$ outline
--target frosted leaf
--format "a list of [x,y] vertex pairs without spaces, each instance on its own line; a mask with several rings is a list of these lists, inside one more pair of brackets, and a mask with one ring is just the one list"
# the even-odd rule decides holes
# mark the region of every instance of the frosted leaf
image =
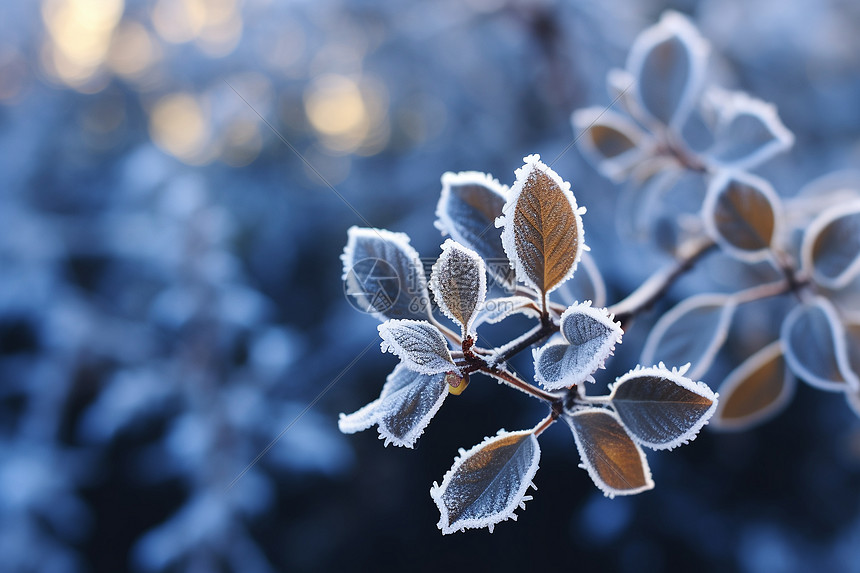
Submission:
[[395,320],[391,319],[378,326],[379,335],[382,339],[381,348],[383,352],[390,352],[398,356],[406,367],[413,371],[425,374],[433,374],[451,371],[459,371],[455,366],[444,337],[437,327],[427,322],[410,320]]
[[621,424],[616,414],[609,410],[601,408],[582,408],[567,417],[582,461],[581,467],[586,470],[597,487],[608,497],[636,494],[654,488],[649,467],[643,451],[631,438]]
[[795,378],[788,369],[785,362],[780,341],[776,341],[758,351],[744,361],[728,375],[720,388],[720,400],[713,419],[713,425],[719,429],[742,430],[758,425],[770,419],[783,410],[793,396],[796,384]]
[[621,342],[623,332],[619,323],[615,322],[605,309],[592,307],[589,301],[571,306],[561,315],[560,330],[565,343],[548,344],[533,352],[534,357],[535,377],[541,385],[550,390],[565,388],[591,380],[591,375],[599,368],[603,367],[605,360],[614,352],[615,344]]
[[717,395],[704,383],[694,381],[684,375],[685,369],[668,369],[662,363],[657,367],[637,368],[618,378],[611,389],[610,400],[625,428],[638,443],[654,449],[670,449],[688,443],[710,419],[717,406]]
[[516,520],[515,510],[531,498],[525,495],[537,471],[540,457],[539,443],[532,430],[516,432],[500,431],[497,436],[488,438],[468,451],[463,450],[443,479],[441,486],[435,483],[429,492],[441,513],[438,527],[446,534],[469,528],[479,528],[488,527],[491,533],[496,524],[509,518]]
[[402,233],[395,233],[381,229],[361,228],[354,226],[348,230],[348,241],[341,258],[343,265],[343,278],[348,296],[352,297],[355,306],[368,311],[381,321],[390,318],[425,319],[429,318],[429,295],[423,266],[417,252],[409,245],[409,237]]
[[575,111],[571,117],[573,128],[578,137],[578,143],[583,154],[589,162],[605,176],[617,182],[623,180],[628,174],[630,169],[647,155],[653,145],[653,141],[634,122],[619,114],[597,106]]
[[838,205],[846,205],[857,202],[860,197],[860,170],[854,169],[845,169],[828,173],[812,180],[802,187],[786,206],[787,215],[791,218],[792,228],[803,228],[808,227],[811,221],[820,216],[829,209]]
[[533,317],[540,317],[540,312],[533,300],[524,296],[512,296],[490,299],[486,301],[474,324],[475,328],[484,323],[493,324],[499,323],[506,318],[515,314],[523,314]]
[[389,375],[379,398],[349,416],[341,413],[338,424],[342,433],[356,433],[378,423],[378,431],[386,446],[390,443],[408,448],[412,448],[444,401],[448,393],[445,373],[429,375],[412,371],[401,364]]
[[487,289],[485,264],[476,253],[449,239],[442,244],[442,252],[432,268],[430,286],[439,307],[444,314],[461,325],[461,330],[463,337],[473,332],[472,325],[479,307],[484,301]]
[[539,155],[524,157],[525,165],[516,171],[516,180],[503,211],[503,215],[496,222],[496,226],[504,227],[502,234],[503,246],[519,280],[541,292],[548,293],[572,276],[585,245],[581,215],[586,209],[578,207],[569,183],[565,182],[552,170],[540,161]]
[[716,177],[709,186],[702,211],[706,229],[714,240],[720,245],[725,252],[740,260],[751,262],[763,260],[768,257],[771,243],[776,234],[781,209],[779,199],[769,183],[762,179],[748,174],[738,173],[728,173]]
[[515,280],[508,264],[499,264],[507,259],[498,231],[494,227],[494,221],[501,215],[508,191],[507,186],[501,184],[489,174],[471,171],[458,173],[446,172],[442,177],[442,190],[436,211],[437,220],[434,225],[444,234],[450,235],[452,239],[472,250],[489,263],[489,270],[493,277],[504,287],[513,288]]
[[[616,213],[616,223],[622,231],[639,240],[655,241],[660,248],[668,253],[675,254],[678,247],[685,242],[690,235],[700,235],[701,208],[707,191],[704,179],[700,174],[680,168],[671,162],[667,164],[657,164],[657,172],[642,182],[641,186],[631,185],[626,188],[620,197]],[[695,220],[696,226],[689,230],[681,222]]]
[[860,201],[855,200],[826,210],[814,220],[805,232],[801,250],[804,269],[809,269],[815,282],[831,289],[839,289],[848,286],[860,273]]
[[787,364],[798,378],[820,389],[831,391],[843,391],[860,388],[860,381],[850,366],[844,329],[831,303],[823,297],[817,297],[809,303],[798,305],[786,316],[781,328],[780,337]]
[[714,116],[706,106],[700,104],[694,107],[681,128],[680,133],[682,140],[689,150],[698,156],[710,148],[714,145]]
[[558,301],[567,306],[572,305],[579,301],[591,300],[594,307],[601,307],[606,306],[607,294],[606,287],[601,273],[590,252],[583,252],[577,270],[571,278],[553,291],[553,299]]
[[672,367],[679,367],[687,364],[691,365],[689,376],[693,378],[701,378],[707,371],[726,339],[737,304],[731,296],[717,294],[704,294],[693,296],[684,300],[662,316],[653,327],[646,340],[640,360],[644,364],[652,364],[662,361]]
[[714,143],[705,153],[708,162],[718,168],[730,168],[738,170],[748,170],[789,149],[794,144],[794,136],[781,122],[774,106],[749,96],[742,92],[729,92],[721,90],[713,90],[708,93],[708,97],[716,111],[716,121],[714,129]]
[[630,51],[627,62],[627,69],[636,81],[633,90],[639,107],[648,117],[664,125],[681,126],[694,106],[704,83],[709,46],[689,20],[677,12],[669,11],[664,14],[656,25],[643,31],[636,39]]

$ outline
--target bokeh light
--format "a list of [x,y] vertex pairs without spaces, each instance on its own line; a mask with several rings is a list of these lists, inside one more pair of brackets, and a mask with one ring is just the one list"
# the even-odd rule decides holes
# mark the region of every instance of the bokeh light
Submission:
[[43,50],[43,62],[49,75],[72,88],[80,88],[84,90],[87,83],[98,71],[106,59],[111,42],[112,32],[122,16],[124,5],[123,0],[43,0],[41,7],[42,17],[49,35]]
[[361,82],[345,76],[332,74],[325,74],[317,77],[310,83],[304,94],[305,111],[312,127],[317,131],[324,146],[334,153],[348,153],[357,151],[366,143],[370,154],[383,148],[387,140],[387,94],[382,86],[366,78]]
[[205,153],[210,134],[205,112],[201,103],[196,97],[188,93],[175,93],[163,97],[156,102],[152,109],[150,119],[150,134],[154,142],[162,149],[186,163],[197,165],[205,163],[208,159]]

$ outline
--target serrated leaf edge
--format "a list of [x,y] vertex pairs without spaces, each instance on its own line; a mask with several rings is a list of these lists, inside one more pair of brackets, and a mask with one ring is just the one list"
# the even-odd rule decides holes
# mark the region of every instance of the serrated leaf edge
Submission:
[[[559,322],[560,326],[560,332],[566,343],[550,343],[532,351],[534,363],[535,378],[546,390],[557,390],[570,387],[586,381],[595,382],[593,375],[597,370],[605,368],[605,362],[609,357],[614,355],[615,345],[622,343],[623,331],[620,324],[614,320],[614,315],[605,308],[593,307],[591,301],[584,301],[568,307],[562,315]],[[564,334],[564,323],[573,313],[583,313],[609,327],[616,334],[601,345],[601,352],[595,354],[584,370],[588,372],[587,376],[575,378],[564,378],[559,381],[550,382],[545,379],[538,369],[539,359],[546,349],[553,346],[572,346]]]
[[[455,365],[446,341],[443,334],[439,331],[437,327],[426,321],[407,319],[388,319],[377,327],[378,332],[382,340],[380,347],[383,353],[389,352],[401,359],[401,363],[410,370],[424,374],[436,374],[451,371],[461,372]],[[395,323],[398,325],[405,324],[428,326],[432,328],[444,345],[446,355],[439,355],[440,358],[450,363],[450,367],[443,370],[427,369],[422,367],[409,358],[409,352],[398,343],[392,336],[390,330]],[[410,368],[410,364],[415,366]]]
[[[461,448],[452,466],[444,476],[441,485],[434,483],[430,490],[430,495],[440,512],[440,519],[437,525],[444,535],[467,529],[477,529],[485,527],[492,533],[496,524],[509,519],[516,521],[517,517],[515,512],[518,508],[525,509],[525,502],[530,501],[533,497],[525,495],[529,487],[538,490],[532,481],[539,467],[540,453],[539,443],[534,434],[534,430],[527,430],[515,432],[510,432],[500,429],[495,436],[489,436],[467,451]],[[526,472],[512,503],[505,507],[503,511],[484,519],[473,519],[459,520],[453,524],[449,523],[448,510],[442,498],[456,472],[466,459],[490,443],[497,440],[517,434],[522,435],[529,435],[535,449],[532,465]]]
[[614,399],[617,388],[631,379],[637,377],[653,376],[665,378],[683,388],[700,396],[710,399],[713,403],[690,429],[670,442],[659,444],[651,443],[636,436],[624,423],[622,418],[618,416],[622,425],[635,442],[655,450],[670,450],[693,441],[704,426],[708,424],[718,405],[719,394],[715,392],[706,384],[700,381],[695,381],[685,376],[690,364],[679,367],[667,368],[661,361],[657,366],[645,367],[639,365],[618,378],[610,386],[609,400],[611,404]]
[[541,161],[539,154],[533,154],[523,158],[524,165],[515,171],[516,181],[510,191],[501,216],[496,219],[495,226],[502,229],[502,244],[518,280],[530,287],[539,291],[537,285],[529,278],[517,253],[514,232],[513,220],[517,205],[525,184],[531,172],[539,169],[558,185],[573,210],[578,240],[578,247],[571,267],[558,283],[544,293],[547,295],[570,278],[576,269],[583,253],[589,249],[585,242],[584,230],[581,216],[586,213],[586,208],[578,206],[576,199],[570,189],[570,183],[565,181],[554,171]]
[[[430,287],[439,308],[445,315],[461,327],[461,333],[464,338],[469,334],[474,334],[473,325],[485,300],[487,291],[486,268],[484,261],[477,253],[451,238],[445,240],[441,246],[442,252],[437,260],[432,266],[430,282]],[[476,304],[469,317],[466,324],[461,324],[459,320],[448,307],[441,295],[442,287],[439,276],[441,272],[439,264],[443,257],[451,250],[458,250],[474,261],[478,271],[478,279],[479,283]]]
[[[382,428],[380,413],[376,411],[386,394],[384,388],[379,398],[369,403],[352,414],[340,413],[337,426],[342,433],[349,434],[361,432],[376,424],[380,440],[384,440],[385,448],[390,444],[401,447],[412,449],[444,402],[449,392],[445,389],[427,413],[414,425],[412,430],[401,439]],[[387,385],[391,377],[395,375],[399,368],[407,368],[400,363],[386,378]],[[343,427],[350,424],[346,429]]]

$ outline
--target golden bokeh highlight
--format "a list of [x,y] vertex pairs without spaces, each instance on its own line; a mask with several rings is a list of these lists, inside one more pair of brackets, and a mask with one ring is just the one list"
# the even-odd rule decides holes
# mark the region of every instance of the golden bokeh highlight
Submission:
[[366,80],[361,83],[347,76],[332,74],[324,74],[315,78],[309,85],[304,94],[304,105],[306,115],[310,124],[320,137],[321,143],[329,150],[336,153],[352,153],[358,151],[367,143],[375,153],[387,143],[388,135],[387,114],[388,102],[387,93],[381,85],[371,80]]
[[134,21],[125,21],[117,28],[113,36],[107,59],[107,65],[114,73],[127,79],[137,79],[145,75],[160,56],[160,48],[143,25]]
[[153,25],[157,33],[165,42],[177,44],[189,42],[193,40],[198,36],[206,21],[206,0],[157,0],[153,7],[151,16]]
[[197,98],[187,93],[175,93],[163,97],[155,103],[151,111],[149,129],[151,138],[159,148],[188,164],[199,165],[208,162],[210,158],[207,147],[209,139],[209,125],[203,107]]
[[122,15],[124,7],[124,0],[42,0],[41,13],[48,34],[42,49],[42,63],[44,71],[53,79],[73,88],[88,92],[87,85],[100,69],[106,58],[111,44],[112,34]]

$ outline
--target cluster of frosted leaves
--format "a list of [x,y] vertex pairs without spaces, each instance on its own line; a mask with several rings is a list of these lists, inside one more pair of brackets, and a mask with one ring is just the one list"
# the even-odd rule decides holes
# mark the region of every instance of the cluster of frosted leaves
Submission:
[[[608,496],[636,494],[653,488],[654,482],[642,447],[668,450],[691,441],[709,420],[717,406],[717,396],[703,383],[695,382],[684,375],[684,370],[668,369],[662,364],[649,368],[637,368],[618,378],[601,406],[578,406],[562,415],[572,431],[581,462],[596,486]],[[531,499],[526,493],[538,469],[540,451],[534,430],[509,433],[502,431],[467,451],[462,450],[440,484],[433,483],[430,494],[440,511],[439,529],[445,534],[470,528],[488,527],[491,532],[496,524],[507,519],[516,519],[515,510]],[[593,326],[586,324],[580,332],[588,333]],[[600,325],[608,318],[599,314]]]
[[642,446],[658,450],[670,449],[689,442],[709,420],[717,408],[717,395],[704,383],[696,382],[685,376],[685,369],[668,369],[662,364],[647,368],[638,367],[617,379],[606,402],[607,407],[585,406],[564,415],[572,430],[583,467],[600,490],[610,497],[635,494],[653,488],[651,473]]
[[[534,155],[526,157],[509,192],[489,176],[473,173],[443,176],[443,196],[439,204],[437,225],[450,236],[432,269],[429,285],[440,310],[460,327],[463,338],[476,336],[477,324],[498,322],[515,313],[539,316],[541,302],[571,279],[586,250],[581,217],[585,210],[578,206],[568,184]],[[637,493],[654,487],[642,446],[663,450],[691,440],[716,409],[716,396],[705,386],[661,365],[646,369],[639,368],[619,378],[599,407],[577,407],[562,414],[572,429],[582,463],[600,489],[610,496]],[[441,330],[428,320],[390,317],[378,327],[383,349],[397,355],[401,362],[385,383],[379,398],[351,415],[341,415],[339,427],[350,434],[376,425],[385,444],[412,447],[455,384],[463,380]],[[498,522],[516,518],[515,509],[523,508],[539,464],[538,428],[517,432],[501,432],[459,455],[439,485],[434,483],[430,493],[440,512],[439,526],[443,533],[486,527],[491,531]],[[587,302],[570,304],[559,316],[560,342],[545,345],[534,353],[536,378],[548,390],[560,390],[590,382],[622,339],[622,329],[607,310]],[[517,279],[535,296],[506,296],[487,301],[485,253],[496,256],[500,245]],[[590,292],[605,297],[605,289],[592,260],[585,259],[586,279],[565,293]],[[355,260],[355,253],[371,251],[361,241],[376,242],[380,233],[352,231],[344,262]],[[385,234],[375,253],[390,250],[400,257],[409,242],[396,234]],[[480,225],[494,220],[495,226],[503,228],[500,242],[485,240]],[[550,301],[548,311],[560,312]]]
[[860,203],[855,194],[846,197],[813,218],[804,231],[800,248],[802,271],[817,287],[818,295],[806,297],[785,316],[779,332],[779,339],[750,356],[727,377],[720,390],[724,397],[715,418],[717,427],[729,429],[744,429],[767,420],[780,411],[792,398],[797,378],[821,390],[845,393],[848,404],[860,415],[860,315],[858,311],[856,294],[860,287]]
[[673,212],[679,222],[698,211],[668,197],[674,188],[688,194],[696,189],[683,174],[688,167],[679,163],[670,150],[680,153],[706,173],[737,172],[752,169],[793,146],[794,136],[781,122],[773,106],[740,92],[733,92],[704,85],[710,47],[687,17],[672,11],[665,13],[657,24],[641,33],[632,46],[624,70],[611,70],[607,79],[610,95],[627,113],[596,107],[578,110],[572,114],[572,122],[583,154],[601,173],[617,182],[631,179],[637,188],[627,200],[637,205],[635,226],[649,226],[648,233],[657,233],[665,212]]
[[[389,376],[378,399],[350,415],[340,414],[339,427],[343,433],[353,433],[377,425],[384,442],[411,448],[441,406],[451,387],[459,385],[462,381],[444,335],[433,323],[427,304],[416,308],[414,300],[429,300],[428,282],[418,254],[409,244],[409,236],[380,229],[352,227],[348,232],[348,241],[342,256],[347,293],[360,298],[360,306],[373,309],[372,314],[384,322],[378,326],[382,351],[394,353],[402,361]],[[384,261],[388,265],[386,273],[393,269],[400,284],[400,294],[394,302],[373,288],[383,289],[382,283],[364,268],[365,261]],[[462,297],[457,303],[449,296],[450,310],[455,308],[461,316],[474,315]],[[475,280],[484,285],[484,270],[479,258],[474,264],[480,277]],[[444,252],[462,251],[449,244]],[[378,299],[387,301],[376,306],[372,302]],[[361,284],[350,284],[358,278],[364,279]]]
[[603,367],[606,360],[614,351],[616,344],[621,342],[623,332],[621,327],[605,309],[592,307],[590,300],[570,307],[561,315],[560,328],[563,342],[547,344],[533,352],[534,359],[535,377],[541,385],[550,390],[555,390],[571,387],[587,381],[594,381],[592,374]]

